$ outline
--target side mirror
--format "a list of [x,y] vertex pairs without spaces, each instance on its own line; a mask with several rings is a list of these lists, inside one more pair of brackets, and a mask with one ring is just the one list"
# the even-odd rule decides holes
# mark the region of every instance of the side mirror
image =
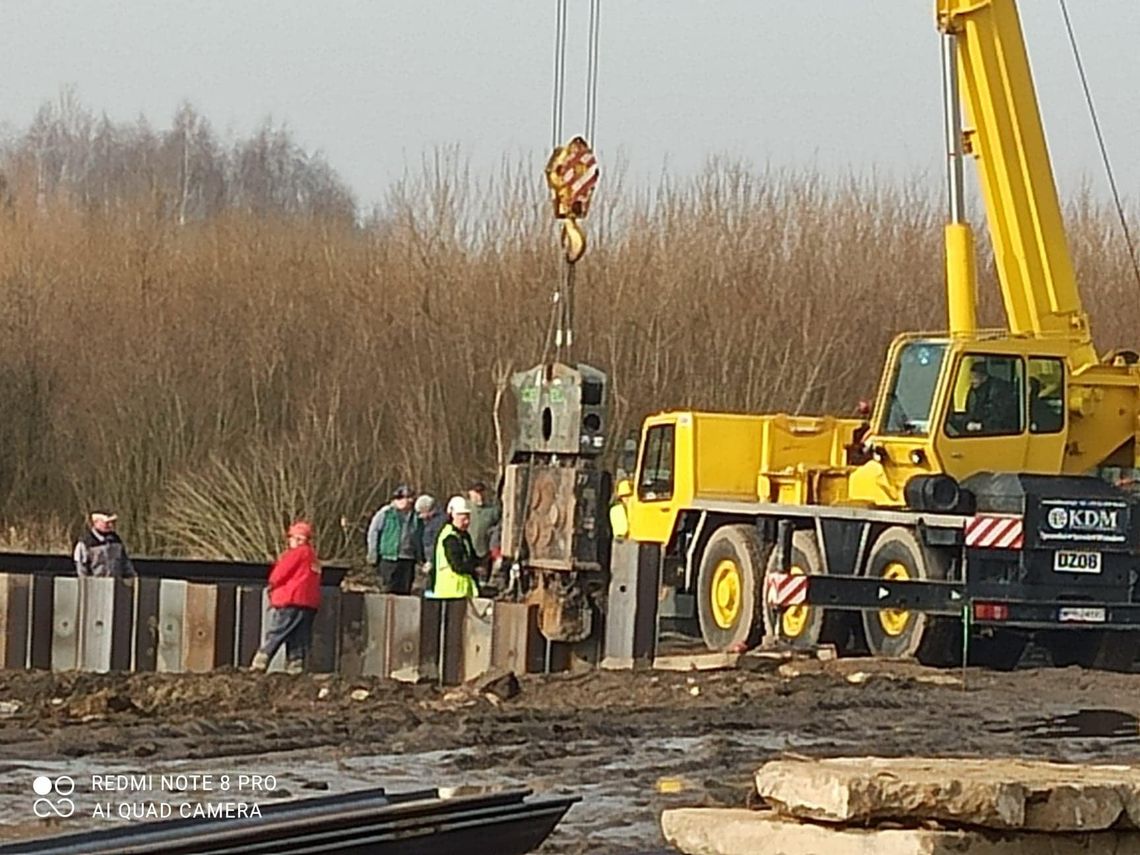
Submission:
[[633,495],[633,486],[631,480],[627,479],[620,479],[615,486],[615,494],[620,499],[625,499]]

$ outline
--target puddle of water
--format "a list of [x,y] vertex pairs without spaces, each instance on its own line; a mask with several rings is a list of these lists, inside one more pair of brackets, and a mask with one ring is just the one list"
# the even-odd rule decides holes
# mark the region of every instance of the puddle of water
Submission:
[[[130,815],[132,805],[160,802],[219,802],[241,800],[265,805],[278,800],[382,786],[394,792],[437,786],[525,786],[540,794],[573,794],[582,796],[541,851],[581,851],[582,842],[590,842],[590,851],[633,851],[661,845],[659,814],[664,806],[699,803],[709,797],[707,785],[744,788],[761,760],[772,752],[807,747],[829,741],[771,732],[622,740],[618,743],[589,739],[559,744],[555,753],[547,745],[535,745],[534,760],[528,760],[528,745],[521,744],[408,754],[340,756],[329,749],[194,761],[123,763],[88,759],[16,762],[0,767],[0,824],[23,825],[34,822],[32,781],[37,777],[67,775],[75,779],[76,814],[54,826],[52,834],[133,821],[117,817],[120,803]],[[152,789],[93,792],[92,775],[149,776]],[[213,790],[177,792],[161,789],[161,775],[212,775]],[[273,789],[235,791],[233,785],[241,775],[273,777]],[[655,783],[666,776],[684,782],[679,793],[666,795],[657,793]],[[96,804],[110,801],[114,806],[111,817],[91,816]],[[224,791],[218,787],[222,775],[228,775],[232,788]]]

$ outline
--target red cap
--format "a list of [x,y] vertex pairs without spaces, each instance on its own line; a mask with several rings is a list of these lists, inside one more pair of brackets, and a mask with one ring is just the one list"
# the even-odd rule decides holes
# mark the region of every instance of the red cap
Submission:
[[287,536],[290,537],[296,536],[304,538],[306,540],[311,540],[313,532],[311,524],[306,521],[298,520],[291,525],[287,531]]

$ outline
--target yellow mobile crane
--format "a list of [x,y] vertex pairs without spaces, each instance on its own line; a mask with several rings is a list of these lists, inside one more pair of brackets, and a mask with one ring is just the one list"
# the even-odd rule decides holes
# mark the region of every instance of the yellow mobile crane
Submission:
[[[1131,350],[1097,355],[1078,293],[1015,0],[936,0],[937,24],[942,34],[949,164],[949,221],[945,228],[949,332],[938,334],[902,333],[890,346],[868,432],[860,439],[860,421],[850,419],[665,411],[643,424],[635,478],[616,487],[627,508],[631,540],[660,552],[664,584],[694,597],[704,641],[713,649],[753,642],[763,627],[789,645],[857,644],[860,634],[872,654],[946,662],[962,655],[961,627],[987,662],[1012,666],[1034,629],[1059,663],[1124,663],[1132,660],[1140,617],[1136,593],[1140,520],[1132,497],[1096,475],[1101,468],[1140,466],[1140,364]],[[976,161],[1009,328],[987,331],[977,327],[974,239],[965,215],[963,161],[968,154]]]

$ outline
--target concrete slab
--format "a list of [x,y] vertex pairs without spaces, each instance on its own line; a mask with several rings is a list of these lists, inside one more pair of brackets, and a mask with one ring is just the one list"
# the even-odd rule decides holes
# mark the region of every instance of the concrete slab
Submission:
[[80,608],[82,617],[79,646],[79,670],[105,672],[111,670],[112,630],[114,623],[114,605],[116,580],[112,578],[101,578],[85,577],[80,580]]
[[237,585],[225,583],[215,586],[215,604],[214,667],[237,665],[236,656],[237,633],[236,596]]
[[53,612],[51,654],[51,668],[56,671],[73,670],[78,667],[79,658],[79,579],[74,577],[60,577],[54,580],[53,593]]
[[491,669],[491,652],[494,626],[495,608],[495,601],[485,598],[476,598],[466,602],[463,632],[464,643],[461,681],[466,682],[482,675]]
[[1056,763],[1012,759],[908,758],[834,758],[815,760],[778,760],[765,764],[756,774],[757,792],[781,815],[837,823],[865,823],[886,820],[937,820],[987,828],[1053,831],[1097,831],[1131,823],[1134,828],[1140,825],[1140,768]]
[[11,669],[23,669],[27,666],[30,608],[30,577],[26,575],[8,574],[0,574],[0,667]]
[[389,667],[389,617],[393,595],[369,593],[363,595],[364,623],[364,644],[361,662],[361,676],[387,676]]
[[685,808],[663,811],[662,827],[666,841],[686,855],[859,855],[1140,855],[1140,833],[1124,831],[1106,831],[1088,834],[1053,834],[1037,832],[1000,832],[981,830],[840,828],[780,818],[772,812],[742,809]]
[[187,582],[182,580],[162,579],[160,583],[157,620],[158,630],[156,650],[156,670],[160,672],[179,673],[183,670],[183,626],[185,611]]
[[492,631],[492,667],[520,675],[528,673],[540,673],[544,670],[545,640],[538,627],[538,607],[534,604],[499,602],[496,606],[495,620]]

